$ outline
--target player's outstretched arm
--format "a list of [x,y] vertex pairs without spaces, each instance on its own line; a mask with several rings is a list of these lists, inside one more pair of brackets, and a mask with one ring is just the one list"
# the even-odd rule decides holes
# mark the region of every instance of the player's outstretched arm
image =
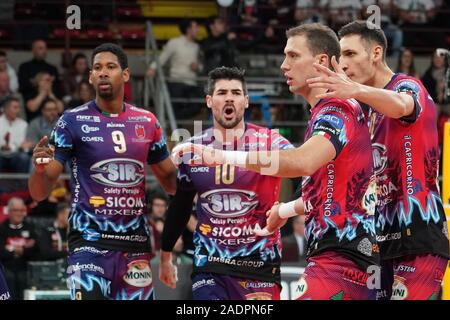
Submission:
[[177,169],[169,157],[164,160],[155,164],[150,165],[150,168],[165,191],[166,192],[171,195],[174,195],[176,191],[176,181]]
[[197,192],[183,190],[178,187],[174,197],[171,199],[167,213],[161,238],[160,262],[159,271],[159,278],[164,284],[172,288],[176,288],[176,268],[173,264],[172,259],[172,250],[176,242],[182,233],[190,218],[193,200]]
[[304,203],[301,197],[296,200],[291,201],[287,203],[280,203],[276,202],[272,207],[266,214],[267,218],[266,222],[266,226],[262,229],[254,231],[256,235],[262,236],[266,236],[272,234],[276,230],[282,227],[286,223],[288,218],[298,215],[304,215]]
[[319,64],[314,63],[314,67],[321,73],[321,76],[306,80],[310,88],[324,88],[328,90],[327,92],[316,96],[317,99],[328,98],[348,99],[353,98],[370,106],[379,112],[391,118],[399,118],[406,117],[412,114],[414,110],[414,100],[409,94],[403,93],[398,93],[391,90],[376,88],[361,84],[351,80],[345,73],[337,62],[333,55],[331,62],[335,72]]
[[47,198],[56,183],[59,176],[63,171],[63,166],[60,162],[53,159],[54,155],[54,148],[47,145],[48,141],[48,137],[44,136],[37,144],[33,151],[32,160],[34,167],[34,169],[28,181],[28,185],[31,197],[37,201],[41,201]]

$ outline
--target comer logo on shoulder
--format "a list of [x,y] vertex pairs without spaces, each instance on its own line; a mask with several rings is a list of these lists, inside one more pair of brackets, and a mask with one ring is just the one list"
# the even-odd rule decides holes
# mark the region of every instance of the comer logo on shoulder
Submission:
[[127,273],[123,276],[124,281],[129,284],[136,287],[145,287],[149,286],[152,282],[152,276],[149,264],[149,262],[145,260],[138,260],[132,262],[128,264],[128,269]]

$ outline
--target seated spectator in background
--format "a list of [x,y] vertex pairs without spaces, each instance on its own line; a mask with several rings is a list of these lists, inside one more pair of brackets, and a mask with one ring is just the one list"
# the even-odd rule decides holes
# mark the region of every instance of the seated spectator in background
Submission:
[[[200,51],[200,46],[195,42],[199,29],[196,20],[182,20],[179,25],[180,30],[182,34],[178,37],[169,40],[163,49],[159,57],[160,66],[162,67],[169,63],[169,77],[167,81],[169,91],[172,98],[181,98],[185,99],[202,97],[203,95],[197,84],[197,74],[201,69],[201,64],[199,59]],[[179,103],[173,103],[176,118],[181,119],[189,118],[197,114],[200,110],[200,104],[194,103]],[[154,62],[147,71],[147,75],[153,77],[156,72],[156,63]]]
[[325,13],[321,6],[323,1],[319,0],[297,0],[294,13],[294,17],[295,25],[305,24],[310,23],[317,23],[326,24],[326,20]]
[[397,19],[397,12],[394,4],[394,0],[364,0],[362,3],[363,7],[362,11],[362,15],[365,20],[374,12],[367,10],[369,6],[374,5],[378,6],[380,9],[381,18],[380,16],[381,27],[388,41],[388,53],[392,58],[397,59],[400,53],[400,51],[403,45],[403,32],[399,26],[393,22]]
[[151,196],[150,211],[150,219],[155,220],[153,219],[160,218],[165,219],[165,215],[167,211],[168,207],[168,198],[165,194],[161,193],[156,193]]
[[4,72],[0,72],[0,103],[6,98],[12,95],[13,93],[11,89],[10,88],[10,81],[8,73]]
[[442,91],[445,72],[445,60],[444,56],[438,55],[436,51],[435,51],[432,56],[430,65],[422,77],[421,80],[423,84],[435,102],[436,103],[443,103],[443,95]]
[[81,81],[77,86],[75,93],[72,98],[72,100],[66,105],[66,109],[71,109],[82,105],[94,99],[95,97],[95,93],[93,88],[91,84],[90,85],[88,81]]
[[[38,73],[43,72],[50,74],[52,80],[51,83],[52,88],[50,89],[45,86],[45,91],[54,93],[58,97],[60,97],[60,83],[58,71],[55,66],[50,64],[45,61],[47,53],[47,46],[44,40],[39,39],[32,42],[32,51],[33,57],[30,61],[22,63],[19,67],[18,75],[19,83],[19,90],[21,93],[28,110],[28,100],[32,99],[39,95],[38,91],[40,88],[35,82],[35,78]],[[32,111],[38,110],[39,106],[33,105]],[[31,118],[36,115],[32,113]],[[28,118],[28,122],[33,119]]]
[[329,25],[332,29],[336,31],[346,24],[353,21],[360,19],[362,6],[360,0],[322,0],[320,5],[324,6],[324,10],[328,12],[329,16]]
[[5,276],[12,293],[14,299],[23,299],[23,290],[26,289],[27,266],[27,262],[35,258],[38,251],[38,247],[36,241],[36,234],[31,225],[24,221],[27,214],[26,207],[22,199],[18,198],[11,198],[8,203],[8,219],[3,222],[0,226],[0,259],[5,269]]
[[398,58],[396,73],[403,73],[413,77],[419,78],[419,76],[415,69],[414,58],[413,54],[411,50],[405,48],[405,49],[401,50],[401,52]]
[[306,267],[306,246],[307,244],[304,231],[305,225],[305,215],[299,215],[292,218],[293,219],[292,223],[293,233],[289,235],[282,238],[282,262],[292,262],[299,263],[299,266]]
[[7,55],[4,51],[0,51],[0,73],[6,72],[8,76],[9,82],[9,88],[11,92],[16,93],[17,92],[19,87],[18,82],[18,80],[16,72],[12,66],[8,63]]
[[0,172],[4,172],[7,169],[12,171],[25,173],[29,171],[30,161],[30,157],[29,152],[32,146],[31,142],[26,140],[26,133],[28,124],[22,119],[18,117],[21,109],[20,106],[19,99],[14,97],[10,97],[4,102],[3,107],[4,112],[0,117]]
[[53,87],[54,77],[50,74],[46,72],[39,72],[35,77],[33,84],[37,88],[37,92],[35,96],[28,96],[29,98],[26,102],[26,111],[28,123],[41,114],[41,110],[43,106],[45,101],[50,99],[56,102],[57,110],[60,115],[64,110],[64,105],[62,101],[57,98],[53,91]]
[[68,229],[69,225],[68,220],[70,209],[69,205],[66,203],[58,203],[57,209],[56,218],[52,226],[46,228],[43,232],[39,242],[40,254],[40,259],[45,260],[54,260],[63,259],[67,257],[68,247]]
[[31,121],[28,126],[27,131],[26,137],[28,141],[32,142],[32,149],[39,142],[42,137],[46,136],[50,137],[51,132],[56,123],[58,119],[58,111],[56,101],[49,99],[43,102],[43,106],[41,111],[41,115]]
[[70,98],[74,96],[78,87],[81,82],[88,82],[89,76],[89,66],[87,57],[82,53],[77,53],[73,58],[70,68],[66,72],[63,77],[64,99],[66,101],[70,101]]
[[[398,24],[404,31],[405,35],[404,46],[411,47],[421,45],[426,45],[430,47],[441,47],[445,45],[445,41],[444,32],[436,32],[426,29],[434,28],[434,19],[436,15],[437,4],[432,0],[394,0],[394,3],[398,12]],[[415,28],[415,30],[405,31],[408,28]],[[419,26],[422,31],[416,30]]]
[[220,66],[225,66],[229,67],[236,66],[236,57],[237,53],[234,41],[236,37],[235,33],[227,31],[227,25],[225,20],[217,16],[213,16],[208,19],[207,23],[207,27],[209,34],[202,44],[202,48],[204,59],[204,73],[206,74],[213,69]]

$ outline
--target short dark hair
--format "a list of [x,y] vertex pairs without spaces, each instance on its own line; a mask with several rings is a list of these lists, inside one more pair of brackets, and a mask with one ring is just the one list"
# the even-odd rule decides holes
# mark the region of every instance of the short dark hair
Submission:
[[12,102],[18,102],[20,105],[20,99],[17,97],[13,95],[10,95],[1,100],[1,104],[0,106],[4,108],[8,107]]
[[165,193],[160,192],[156,192],[152,194],[150,200],[150,205],[153,205],[153,201],[156,199],[160,199],[165,201],[167,203],[169,202],[169,198],[168,197]]
[[52,98],[46,98],[42,103],[42,109],[44,109],[47,104],[47,103],[51,102],[56,104],[56,100]]
[[[346,36],[355,35],[359,35],[368,45],[371,43],[375,43],[379,45],[383,48],[383,62],[386,58],[387,40],[383,30],[376,25],[368,21],[361,20],[357,20],[344,25],[338,32],[339,37],[342,38]],[[367,45],[365,50],[368,51]]]
[[128,68],[128,60],[127,56],[122,48],[116,44],[112,43],[103,43],[95,48],[92,53],[91,59],[91,63],[92,65],[96,54],[103,52],[110,52],[114,54],[117,58],[120,65],[123,70],[127,68]]
[[178,26],[180,30],[183,35],[186,35],[188,29],[191,27],[192,23],[196,22],[195,20],[191,19],[184,19],[179,22]]
[[243,90],[245,95],[247,95],[247,89],[245,81],[245,69],[240,69],[236,67],[229,67],[221,66],[223,67],[218,67],[212,70],[208,74],[208,79],[205,88],[205,94],[210,95],[214,93],[215,85],[216,81],[224,79],[229,80],[239,80],[242,84]]
[[340,55],[340,49],[339,40],[337,36],[333,30],[326,26],[319,23],[313,23],[309,24],[305,24],[294,27],[286,31],[287,39],[296,36],[305,36],[307,40],[309,49],[313,55],[322,54],[322,53],[327,54],[330,59],[333,55],[338,59]]
[[87,60],[86,54],[78,52],[80,53],[75,54],[72,60],[72,67],[74,67],[78,59],[85,59]]

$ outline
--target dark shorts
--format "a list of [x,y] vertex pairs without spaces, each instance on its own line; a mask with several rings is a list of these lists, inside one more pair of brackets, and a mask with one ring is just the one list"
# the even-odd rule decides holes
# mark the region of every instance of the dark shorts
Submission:
[[440,256],[432,254],[425,254],[423,255],[413,255],[405,256],[400,258],[383,261],[382,266],[382,282],[381,280],[382,287],[377,294],[377,300],[437,300],[440,294],[442,281],[447,267],[448,260]]
[[364,271],[354,262],[334,252],[328,251],[309,258],[307,266],[299,281],[297,292],[297,300],[369,300],[374,299],[374,290],[369,289],[367,284],[370,275]]
[[68,286],[70,291],[71,299],[76,300],[105,300],[109,299],[118,300],[154,300],[154,294],[152,276],[150,265],[151,254],[147,253],[130,253],[98,249],[93,247],[81,247],[70,253],[68,259]]
[[5,278],[3,266],[0,263],[0,300],[9,300],[11,299],[11,295]]
[[267,282],[242,278],[233,277],[226,275],[207,273],[200,273],[202,274],[197,274],[192,277],[192,283],[193,299],[196,300],[280,300],[280,293],[281,289],[280,285],[274,282]]

